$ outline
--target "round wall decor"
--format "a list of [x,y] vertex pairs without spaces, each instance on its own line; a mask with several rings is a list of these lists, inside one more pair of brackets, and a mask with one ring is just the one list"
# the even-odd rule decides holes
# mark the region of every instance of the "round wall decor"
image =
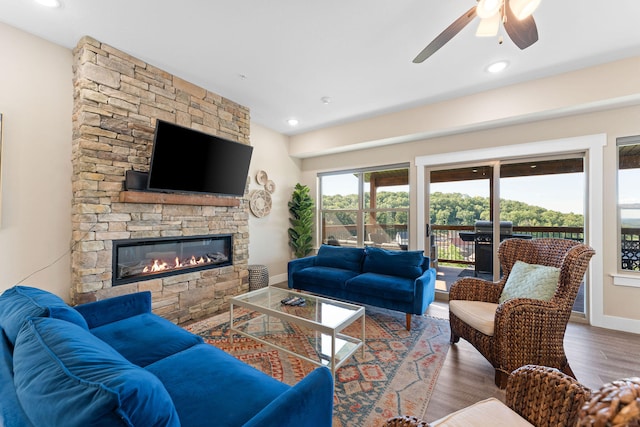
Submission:
[[272,180],[268,180],[265,185],[265,189],[270,193],[272,193],[275,191],[276,187],[276,185],[274,181]]
[[249,201],[249,205],[250,209],[254,216],[261,218],[269,214],[271,210],[272,206],[272,201],[270,193],[264,190],[254,190],[250,192]]
[[261,185],[265,185],[267,183],[268,179],[268,176],[265,170],[259,170],[256,175],[256,182]]

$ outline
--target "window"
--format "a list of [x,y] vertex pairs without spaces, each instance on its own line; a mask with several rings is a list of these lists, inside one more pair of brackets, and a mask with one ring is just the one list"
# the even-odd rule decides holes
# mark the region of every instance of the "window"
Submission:
[[374,246],[392,250],[407,250],[409,244],[408,229],[409,202],[408,165],[395,165],[381,168],[343,171],[319,175],[320,193],[321,241],[326,244],[357,247]]
[[620,249],[620,271],[640,271],[640,193],[637,189],[638,182],[640,182],[640,136],[620,138],[617,141],[618,151],[618,222]]

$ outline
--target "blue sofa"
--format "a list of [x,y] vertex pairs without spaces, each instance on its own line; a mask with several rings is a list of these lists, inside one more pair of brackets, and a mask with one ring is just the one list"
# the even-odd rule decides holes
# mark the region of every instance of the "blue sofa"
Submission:
[[412,314],[422,315],[434,299],[436,274],[435,269],[430,267],[430,259],[424,255],[422,251],[392,251],[374,247],[356,248],[322,245],[318,250],[317,255],[293,260],[288,263],[288,288],[302,290],[335,298],[406,312],[406,328],[410,331]]
[[280,382],[206,343],[199,337],[152,313],[150,293],[146,292],[117,297],[71,308],[55,295],[40,289],[16,286],[0,295],[0,425],[7,427],[56,426],[244,426],[330,426],[332,421],[333,389],[332,377],[327,367],[318,368],[293,387]]

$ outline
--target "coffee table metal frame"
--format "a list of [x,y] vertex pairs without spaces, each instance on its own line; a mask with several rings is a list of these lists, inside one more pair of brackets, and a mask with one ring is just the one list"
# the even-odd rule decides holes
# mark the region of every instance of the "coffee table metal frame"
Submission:
[[[365,339],[365,308],[361,306],[305,293],[270,286],[230,298],[230,342],[233,343],[233,333],[239,334],[280,350],[319,366],[329,365],[335,382],[335,371],[352,355],[360,348],[364,357],[365,351],[364,345]],[[269,316],[310,329],[316,333],[316,343],[322,340],[322,335],[330,338],[330,351],[327,355],[316,347],[319,360],[315,360],[262,338],[251,332],[250,325],[266,321],[267,329],[269,324]],[[243,307],[247,309],[261,313],[261,315],[249,320],[234,324],[234,306]],[[352,337],[341,333],[343,329],[355,322],[357,319],[361,319],[361,338]],[[306,307],[295,307],[282,304],[281,300],[291,296],[303,297],[306,302]],[[334,312],[330,319],[320,320],[321,311],[324,304],[328,305]]]

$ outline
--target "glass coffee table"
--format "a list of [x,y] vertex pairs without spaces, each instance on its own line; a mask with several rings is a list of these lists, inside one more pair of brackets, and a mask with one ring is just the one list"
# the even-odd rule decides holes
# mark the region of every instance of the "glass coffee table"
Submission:
[[[245,336],[317,365],[329,367],[335,381],[335,371],[353,354],[361,347],[364,356],[365,326],[365,308],[357,305],[295,291],[270,286],[230,298],[230,342],[233,343],[233,332]],[[289,322],[298,326],[315,350],[316,356],[297,353],[280,345],[276,334],[282,331],[282,322]],[[234,323],[234,307],[242,307],[260,314],[250,320]],[[361,337],[353,337],[342,333],[343,329],[352,324],[360,318],[361,323]],[[305,299],[305,306],[291,306],[281,303],[283,299],[294,296]]]

